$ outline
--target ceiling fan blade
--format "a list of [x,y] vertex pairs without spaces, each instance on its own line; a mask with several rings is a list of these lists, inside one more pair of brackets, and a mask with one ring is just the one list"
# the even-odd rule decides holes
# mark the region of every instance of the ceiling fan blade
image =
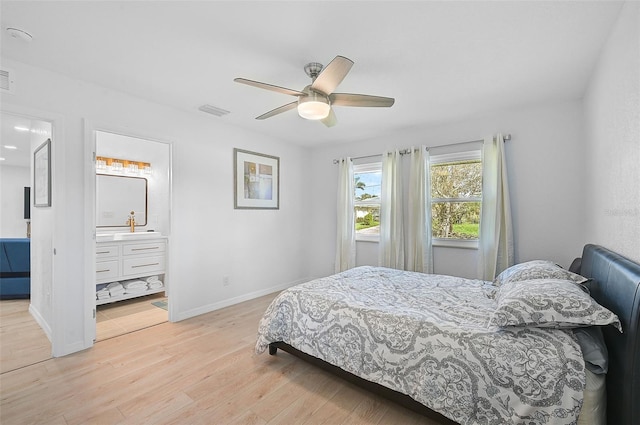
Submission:
[[336,56],[320,73],[311,86],[312,89],[319,91],[327,95],[331,94],[343,80],[352,67],[354,62],[347,58],[342,56]]
[[332,127],[336,125],[337,123],[337,119],[335,114],[333,110],[333,108],[331,108],[329,114],[326,118],[325,118],[320,121],[328,127]]
[[258,120],[262,120],[279,114],[288,111],[297,107],[297,101],[296,101],[289,103],[274,109],[261,115],[255,118]]
[[280,93],[295,96],[302,96],[306,94],[299,91],[286,88],[269,84],[251,80],[242,78],[235,78],[234,81],[240,83]]
[[394,98],[359,94],[339,93],[334,93],[329,96],[332,105],[342,106],[365,107],[390,107],[394,104],[395,100]]

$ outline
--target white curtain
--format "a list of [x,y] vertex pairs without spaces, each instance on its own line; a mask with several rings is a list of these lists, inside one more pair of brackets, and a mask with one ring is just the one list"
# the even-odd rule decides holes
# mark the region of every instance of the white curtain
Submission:
[[493,280],[496,275],[514,263],[514,256],[512,224],[505,157],[504,152],[504,141],[502,135],[498,134],[495,138],[491,137],[485,138],[483,146],[483,174],[481,219],[479,232],[478,277],[484,280]]
[[431,200],[430,166],[429,151],[422,145],[420,148],[411,148],[410,161],[407,237],[406,270],[428,273],[433,273],[433,266]]
[[337,224],[336,247],[335,272],[337,273],[355,267],[356,257],[355,230],[354,205],[355,187],[352,160],[348,157],[339,161],[339,171],[337,194]]
[[380,220],[379,265],[381,266],[399,269],[404,269],[404,251],[403,218],[401,156],[397,149],[396,150],[391,152],[384,152],[382,160],[382,178]]

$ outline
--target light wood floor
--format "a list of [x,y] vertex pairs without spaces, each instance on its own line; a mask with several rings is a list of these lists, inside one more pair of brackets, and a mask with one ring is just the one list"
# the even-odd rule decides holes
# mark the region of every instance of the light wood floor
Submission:
[[98,342],[92,349],[59,358],[51,359],[0,375],[1,402],[0,407],[0,423],[5,424],[333,424],[439,424],[348,383],[280,350],[276,356],[253,354],[257,325],[265,309],[274,296],[270,295],[177,323],[164,323]]
[[96,341],[100,341],[131,332],[139,330],[165,322],[169,319],[167,311],[152,304],[152,302],[165,301],[167,300],[163,293],[158,293],[128,300],[97,306],[96,321]]
[[46,360],[51,358],[51,345],[45,333],[28,311],[30,299],[19,299],[15,300],[0,300],[0,374]]
[[[0,305],[0,373],[18,369],[51,358],[51,344],[44,332],[29,313],[29,299],[1,300]],[[168,315],[167,311],[153,305],[152,302],[168,300],[164,294],[160,293],[139,298],[98,306],[96,318],[96,340],[100,341],[159,324],[168,321]]]

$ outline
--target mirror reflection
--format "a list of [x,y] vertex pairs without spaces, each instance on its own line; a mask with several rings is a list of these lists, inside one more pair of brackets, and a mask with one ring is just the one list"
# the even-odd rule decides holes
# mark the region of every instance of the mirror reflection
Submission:
[[134,211],[136,225],[143,226],[147,225],[147,182],[146,178],[100,174],[96,174],[96,227],[128,227],[127,221],[132,210]]

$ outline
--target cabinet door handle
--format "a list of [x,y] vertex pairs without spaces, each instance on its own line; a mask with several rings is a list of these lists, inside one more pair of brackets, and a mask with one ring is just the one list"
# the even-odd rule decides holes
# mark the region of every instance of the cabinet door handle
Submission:
[[159,263],[157,262],[155,263],[144,264],[138,265],[133,265],[130,267],[135,268],[146,267],[150,266],[159,265]]
[[133,248],[130,250],[134,251],[149,250],[156,249],[160,248],[157,246],[153,246],[155,247],[136,248]]
[[97,251],[96,254],[106,254],[110,253],[110,251]]
[[103,270],[99,270],[95,271],[98,273],[111,271],[109,270],[111,269],[104,269]]

